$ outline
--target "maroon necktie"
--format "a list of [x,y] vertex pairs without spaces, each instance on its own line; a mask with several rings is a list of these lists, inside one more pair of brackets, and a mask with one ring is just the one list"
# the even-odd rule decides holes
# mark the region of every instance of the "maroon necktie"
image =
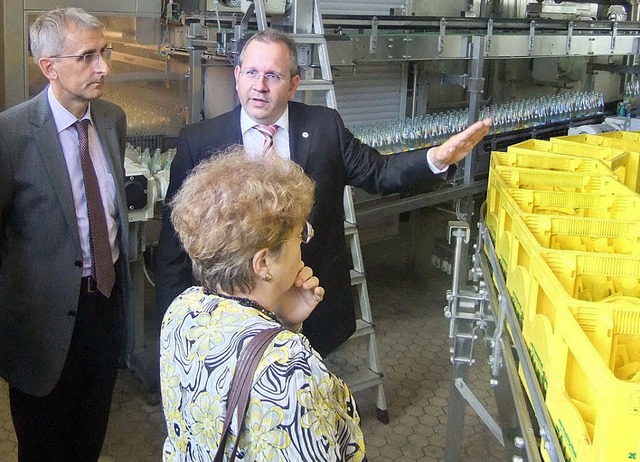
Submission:
[[265,152],[270,149],[273,145],[273,138],[278,128],[278,125],[255,125],[255,129],[259,131],[264,137],[263,150]]
[[115,281],[115,273],[105,214],[97,177],[89,152],[88,133],[89,119],[84,119],[75,123],[78,134],[81,165],[87,205],[89,226],[91,258],[92,262],[91,275],[95,282],[98,290],[105,296],[110,297]]

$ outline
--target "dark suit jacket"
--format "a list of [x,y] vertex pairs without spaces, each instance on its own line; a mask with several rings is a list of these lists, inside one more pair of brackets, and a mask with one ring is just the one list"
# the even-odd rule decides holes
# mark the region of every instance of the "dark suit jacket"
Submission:
[[[387,156],[380,155],[375,149],[363,144],[346,129],[337,111],[325,107],[289,102],[289,134],[291,158],[316,182],[315,203],[309,220],[315,229],[315,236],[310,243],[302,248],[304,262],[314,270],[326,292],[325,297],[304,324],[304,331],[314,347],[322,354],[328,353],[347,339],[355,331],[355,316],[349,274],[351,259],[344,237],[343,191],[346,184],[359,187],[371,193],[386,193],[424,190],[438,180],[429,168],[424,152]],[[228,113],[184,127],[179,137],[176,156],[172,163],[167,202],[175,194],[188,173],[197,163],[229,145],[242,143],[240,123],[240,106]],[[189,259],[182,249],[169,219],[169,212],[165,211],[155,265],[157,302],[162,314],[174,298],[194,282]]]
[[[82,254],[72,191],[66,164],[45,90],[32,99],[0,114],[0,374],[10,385],[35,396],[44,396],[53,389],[62,371],[74,327],[82,274]],[[114,289],[121,306],[125,306],[129,317],[133,308],[128,259],[128,220],[124,186],[124,160],[126,120],[121,108],[109,102],[98,100],[91,102],[91,113],[116,184],[116,194],[119,217],[120,267],[116,270],[123,282]]]

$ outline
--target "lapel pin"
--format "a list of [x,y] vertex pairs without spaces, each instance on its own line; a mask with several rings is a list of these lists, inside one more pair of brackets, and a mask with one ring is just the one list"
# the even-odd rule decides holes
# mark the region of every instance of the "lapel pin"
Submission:
[[309,133],[305,131],[306,132],[302,132],[302,137],[306,139],[307,138],[309,137]]

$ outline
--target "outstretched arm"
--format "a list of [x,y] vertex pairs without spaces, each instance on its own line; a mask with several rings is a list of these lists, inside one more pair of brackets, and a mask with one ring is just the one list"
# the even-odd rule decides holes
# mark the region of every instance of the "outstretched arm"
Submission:
[[464,158],[487,133],[492,123],[491,119],[485,119],[475,123],[463,131],[451,137],[441,145],[430,149],[428,155],[435,167],[441,170],[449,165],[454,164]]

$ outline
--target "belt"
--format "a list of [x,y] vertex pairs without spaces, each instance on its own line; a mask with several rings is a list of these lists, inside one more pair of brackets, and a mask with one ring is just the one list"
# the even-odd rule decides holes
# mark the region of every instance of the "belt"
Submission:
[[81,289],[80,287],[81,292],[87,293],[91,293],[98,292],[98,291],[95,280],[90,276],[86,276],[81,278]]
[[[90,276],[86,276],[81,278],[81,293],[89,294],[100,293],[97,287],[96,281]],[[113,264],[116,269],[116,286],[117,284],[117,271],[118,263],[119,259]],[[105,298],[110,298],[109,296]],[[114,289],[115,291],[115,286]],[[113,292],[112,295],[113,297]]]

